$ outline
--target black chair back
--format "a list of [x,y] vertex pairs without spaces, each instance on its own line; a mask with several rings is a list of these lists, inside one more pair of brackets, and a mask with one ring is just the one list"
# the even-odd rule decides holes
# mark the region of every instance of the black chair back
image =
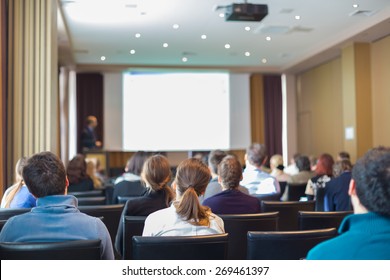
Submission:
[[147,190],[145,186],[140,182],[142,181],[126,181],[126,180],[120,182],[114,186],[114,188],[112,196],[112,203],[115,204],[119,203],[118,201],[118,197],[120,196],[125,197],[129,197],[140,196],[144,195]]
[[82,212],[88,215],[100,218],[103,217],[102,221],[106,226],[110,234],[111,239],[113,244],[115,244],[115,240],[119,222],[124,205],[116,204],[118,205],[99,205],[79,206],[78,209]]
[[298,217],[298,211],[314,211],[315,205],[315,201],[308,201],[304,202],[292,201],[283,202],[269,201],[263,201],[261,206],[262,212],[279,212],[278,230],[282,231],[295,230],[299,230]]
[[152,237],[133,236],[133,259],[144,260],[222,260],[227,258],[228,244],[228,233],[223,234],[192,236],[174,236]]
[[287,183],[286,181],[282,182],[279,182],[280,188],[280,197],[283,196],[284,193],[286,189]]
[[132,252],[132,237],[135,236],[141,236],[143,232],[146,216],[124,216],[122,222],[124,223],[123,240],[123,259],[133,259]]
[[316,190],[315,207],[315,211],[325,211],[324,203],[325,195],[325,188],[319,188]]
[[1,208],[0,211],[0,220],[7,220],[11,217],[14,217],[12,216],[23,214],[31,211],[31,208]]
[[54,242],[0,242],[0,259],[5,260],[97,260],[101,259],[101,240],[78,240],[74,241]]
[[274,193],[270,194],[254,194],[250,196],[256,197],[259,200],[260,206],[262,201],[280,201],[281,195],[280,193]]
[[248,232],[248,254],[247,258],[253,260],[297,260],[306,258],[308,251],[318,244],[336,236],[337,232],[335,228],[323,229],[306,231],[264,232]]
[[296,184],[290,183],[286,186],[288,186],[288,192],[287,201],[299,201],[301,197],[305,197],[306,196],[305,192],[307,184],[308,183]]
[[77,198],[79,207],[80,206],[93,205],[105,205],[106,203],[106,197],[104,196],[97,196],[95,197],[81,197]]
[[218,215],[223,219],[224,223],[225,232],[229,234],[228,259],[246,259],[247,254],[246,249],[247,251],[246,241],[247,243],[247,231],[276,231],[278,228],[278,212],[269,212],[271,213],[247,214],[223,215]]
[[69,192],[67,193],[68,195],[72,195],[78,198],[83,197],[95,197],[104,196],[104,190],[92,190],[88,191],[84,191],[74,192]]
[[348,215],[353,214],[353,211],[326,212],[306,211],[299,211],[298,213],[299,225],[299,229],[302,230],[320,229],[329,228],[334,228],[338,229],[343,219]]
[[120,204],[127,204],[125,203],[129,200],[140,198],[140,196],[118,196],[117,198],[117,202]]

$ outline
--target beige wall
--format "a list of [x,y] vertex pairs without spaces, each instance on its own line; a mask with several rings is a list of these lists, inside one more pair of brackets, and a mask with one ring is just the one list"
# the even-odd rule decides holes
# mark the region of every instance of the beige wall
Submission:
[[319,155],[325,152],[329,153],[334,156],[343,149],[343,127],[342,94],[341,60],[336,59],[301,74],[297,76],[297,96],[298,132],[298,151],[307,155]]
[[376,42],[371,45],[371,70],[372,92],[372,106],[373,136],[373,146],[383,145],[390,146],[390,68],[390,36],[385,38]]

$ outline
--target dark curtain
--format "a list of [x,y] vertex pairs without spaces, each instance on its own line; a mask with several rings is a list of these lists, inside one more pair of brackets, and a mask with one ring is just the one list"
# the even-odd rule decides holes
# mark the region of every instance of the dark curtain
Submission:
[[82,130],[85,126],[85,123],[87,116],[92,115],[96,117],[98,121],[98,125],[95,130],[98,141],[103,141],[103,135],[104,129],[103,125],[104,121],[103,106],[103,75],[99,73],[78,73],[76,78],[77,104],[77,147],[78,153],[81,153],[81,143],[80,139]]
[[275,154],[282,154],[282,98],[281,75],[264,75],[264,99],[265,137],[265,144],[267,148],[268,154],[270,157]]

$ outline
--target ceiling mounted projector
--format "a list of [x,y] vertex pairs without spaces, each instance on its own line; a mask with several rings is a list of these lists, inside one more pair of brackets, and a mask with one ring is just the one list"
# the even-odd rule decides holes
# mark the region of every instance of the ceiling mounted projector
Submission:
[[226,21],[261,21],[267,14],[268,16],[268,6],[264,4],[253,4],[245,3],[237,4],[233,3],[233,4],[226,6],[226,10],[225,17]]

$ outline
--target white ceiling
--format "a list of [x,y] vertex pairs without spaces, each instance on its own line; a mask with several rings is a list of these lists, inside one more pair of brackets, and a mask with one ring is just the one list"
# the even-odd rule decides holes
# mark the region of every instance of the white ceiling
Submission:
[[[340,53],[340,48],[352,42],[371,42],[390,34],[390,0],[255,0],[247,2],[255,4],[268,4],[269,14],[260,22],[248,22],[226,21],[218,15],[224,12],[224,6],[234,3],[244,3],[242,0],[90,0],[60,0],[60,11],[66,25],[59,25],[60,61],[72,59],[79,69],[130,69],[143,67],[160,68],[189,68],[228,69],[234,71],[277,72],[298,72],[334,57]],[[173,28],[173,24],[179,24],[178,30]],[[202,39],[200,35],[206,35],[208,39]],[[226,49],[225,44],[230,44],[230,48]],[[188,58],[186,62],[182,62],[184,57]],[[165,49],[163,43],[169,44]],[[246,26],[251,31],[245,31]],[[105,61],[100,59],[105,55]],[[353,4],[359,5],[356,9]],[[129,54],[132,49],[135,53]],[[267,41],[268,35],[271,40]],[[140,37],[136,38],[138,32]]]

